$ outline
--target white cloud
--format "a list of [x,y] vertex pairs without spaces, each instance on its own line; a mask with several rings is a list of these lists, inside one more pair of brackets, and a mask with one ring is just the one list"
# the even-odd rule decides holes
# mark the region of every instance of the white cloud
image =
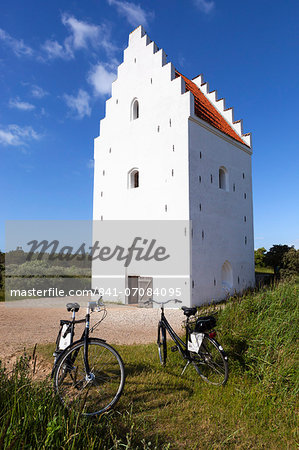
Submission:
[[77,20],[75,17],[64,14],[62,16],[62,22],[65,26],[69,28],[71,32],[71,36],[69,36],[69,44],[71,44],[73,48],[78,49],[83,48],[87,48],[88,42],[93,46],[97,46],[100,35],[101,27],[96,25],[90,24],[85,22]]
[[31,89],[31,95],[36,98],[40,99],[48,95],[48,92],[46,91],[42,88],[36,85],[33,85]]
[[10,99],[9,103],[9,107],[12,108],[14,108],[25,111],[29,111],[35,109],[35,105],[34,105],[30,103],[21,101],[18,97],[15,99]]
[[108,0],[109,5],[115,6],[120,15],[123,15],[132,26],[136,26],[141,25],[148,26],[148,20],[153,17],[153,13],[144,11],[141,6],[131,2],[120,0]]
[[63,13],[61,19],[64,26],[69,30],[69,34],[61,45],[57,40],[47,40],[42,46],[42,48],[46,54],[47,58],[50,59],[60,58],[66,60],[73,59],[74,57],[75,51],[82,49],[87,49],[91,47],[95,49],[101,47],[110,55],[116,50],[116,46],[111,41],[109,29],[104,25],[96,25],[81,21],[72,16]]
[[21,56],[30,56],[34,53],[33,52],[32,48],[24,44],[23,40],[19,40],[14,38],[7,33],[7,32],[0,28],[0,40],[2,40],[8,47],[12,49],[16,56],[20,57]]
[[51,40],[47,40],[42,46],[42,48],[45,52],[47,56],[48,59],[54,59],[59,58],[64,59],[66,60],[71,59],[74,57],[73,52],[68,46],[64,44],[63,46],[56,41]]
[[90,102],[90,98],[89,94],[85,91],[79,88],[78,95],[74,96],[66,94],[63,97],[68,107],[74,112],[75,112],[77,118],[81,119],[85,116],[90,116],[91,112],[91,109],[89,104]]
[[116,75],[114,67],[110,65],[106,65],[102,63],[99,63],[93,67],[89,73],[87,79],[89,83],[93,86],[95,94],[103,96],[111,93],[111,86],[112,82],[116,79]]
[[206,14],[208,14],[213,10],[215,6],[215,2],[212,0],[194,0],[195,5],[203,12]]
[[0,143],[5,145],[16,146],[26,145],[28,141],[33,140],[37,140],[41,137],[31,126],[23,127],[13,124],[0,128]]

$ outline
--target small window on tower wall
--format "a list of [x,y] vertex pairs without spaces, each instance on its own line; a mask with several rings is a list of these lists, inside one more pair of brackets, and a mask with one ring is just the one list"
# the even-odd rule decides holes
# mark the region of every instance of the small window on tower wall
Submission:
[[228,173],[226,168],[222,166],[222,167],[219,168],[219,188],[223,190],[228,191]]
[[135,99],[132,101],[131,108],[131,120],[135,120],[139,118],[139,103],[137,99]]
[[134,188],[138,188],[139,186],[139,173],[138,169],[132,169],[128,174],[128,188],[132,189]]

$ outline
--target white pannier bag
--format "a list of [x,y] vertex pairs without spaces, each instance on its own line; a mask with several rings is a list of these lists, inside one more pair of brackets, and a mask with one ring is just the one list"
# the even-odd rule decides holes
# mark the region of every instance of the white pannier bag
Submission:
[[194,332],[189,335],[191,342],[188,339],[188,349],[189,351],[197,353],[199,350],[201,345],[204,338],[204,333],[196,332]]
[[60,336],[59,345],[59,350],[63,350],[71,344],[71,332],[69,325],[65,324],[62,327]]

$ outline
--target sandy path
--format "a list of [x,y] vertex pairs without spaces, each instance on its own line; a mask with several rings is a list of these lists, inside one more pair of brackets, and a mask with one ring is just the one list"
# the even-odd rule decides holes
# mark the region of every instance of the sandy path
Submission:
[[[59,323],[60,319],[69,319],[70,315],[65,308],[59,307],[16,307],[8,306],[4,303],[0,303],[0,358],[7,364],[11,363],[18,354],[22,353],[23,349],[32,347],[36,344],[42,344],[55,342],[59,327]],[[160,315],[160,310],[127,306],[112,306],[108,305],[107,310],[108,314],[106,318],[92,334],[96,337],[100,337],[107,340],[110,344],[123,344],[146,343],[155,342],[157,333],[157,325]],[[182,311],[177,309],[168,309],[166,315],[174,329],[180,332],[182,322],[184,318]],[[85,309],[81,309],[75,318],[80,318],[84,317]],[[99,314],[95,313],[91,317],[94,324]]]

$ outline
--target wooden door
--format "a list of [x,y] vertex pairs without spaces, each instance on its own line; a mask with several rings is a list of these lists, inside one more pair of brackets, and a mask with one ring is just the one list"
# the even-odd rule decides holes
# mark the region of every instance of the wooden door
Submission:
[[138,302],[138,276],[128,276],[128,287],[129,291],[128,300],[128,304],[137,304]]

